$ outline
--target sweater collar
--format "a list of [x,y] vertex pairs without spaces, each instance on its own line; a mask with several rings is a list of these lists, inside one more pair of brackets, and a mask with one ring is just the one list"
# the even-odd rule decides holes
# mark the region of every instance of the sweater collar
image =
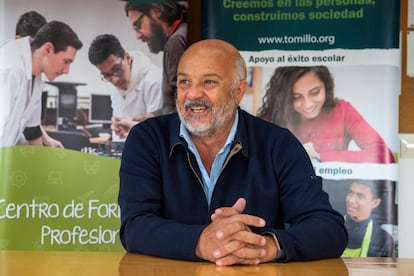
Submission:
[[[242,148],[242,152],[245,157],[249,156],[248,155],[247,130],[246,132],[246,119],[247,113],[238,107],[238,117],[239,117],[236,131],[231,147],[232,148],[237,145],[240,145]],[[177,130],[175,133],[171,133],[170,142],[171,140],[170,149],[170,158],[176,148],[179,145],[183,147],[188,151],[188,145],[184,138],[180,136],[180,125],[181,123],[177,114],[172,122],[173,128]]]

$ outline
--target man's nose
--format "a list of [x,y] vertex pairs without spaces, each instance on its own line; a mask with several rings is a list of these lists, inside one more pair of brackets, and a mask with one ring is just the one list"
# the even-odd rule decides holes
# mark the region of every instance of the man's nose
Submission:
[[115,75],[111,75],[110,78],[110,82],[115,85],[116,85],[116,84],[119,80],[120,76]]
[[194,84],[189,87],[187,93],[187,97],[188,97],[192,99],[196,99],[200,98],[204,95],[204,91],[203,88],[201,84]]
[[70,70],[70,64],[66,64],[68,65],[64,65],[62,70],[62,74],[68,74]]
[[348,195],[347,197],[347,201],[351,202],[355,202],[355,195]]
[[136,37],[138,40],[142,38],[142,34],[138,29],[136,32],[135,30],[136,36]]

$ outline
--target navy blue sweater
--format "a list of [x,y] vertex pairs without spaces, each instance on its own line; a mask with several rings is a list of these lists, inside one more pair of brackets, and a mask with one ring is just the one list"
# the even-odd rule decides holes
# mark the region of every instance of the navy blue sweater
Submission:
[[120,181],[119,202],[121,210],[121,227],[120,232],[121,242],[127,251],[163,257],[197,261],[195,250],[200,233],[211,222],[210,216],[216,208],[233,205],[240,196],[246,199],[247,205],[244,213],[262,217],[266,222],[265,228],[252,228],[255,233],[270,231],[276,235],[285,254],[283,261],[320,259],[340,256],[347,243],[347,234],[342,216],[331,207],[327,194],[323,191],[321,178],[315,175],[312,165],[304,149],[298,140],[287,130],[253,116],[239,109],[239,122],[229,161],[225,163],[214,190],[210,207],[203,189],[200,171],[194,156],[189,150],[185,141],[179,137],[179,119],[177,113],[149,119],[136,125],[129,134],[123,152],[120,173]]

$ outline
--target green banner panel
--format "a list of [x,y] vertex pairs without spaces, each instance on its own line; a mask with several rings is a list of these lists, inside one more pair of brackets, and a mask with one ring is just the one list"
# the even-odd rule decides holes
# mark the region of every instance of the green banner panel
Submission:
[[216,1],[202,0],[202,38],[218,38],[226,40],[236,46],[239,50],[248,51],[252,50],[257,51],[273,49],[286,50],[318,50],[338,48],[354,49],[373,48],[398,48],[399,43],[398,36],[388,35],[399,28],[399,17],[394,15],[399,13],[399,1],[389,0],[276,0],[241,1],[230,0]]
[[8,148],[0,148],[0,184],[0,250],[63,250],[100,251],[123,251],[119,238],[120,215],[117,197],[119,184],[118,175],[120,160],[92,155],[76,151],[42,147],[17,146]]

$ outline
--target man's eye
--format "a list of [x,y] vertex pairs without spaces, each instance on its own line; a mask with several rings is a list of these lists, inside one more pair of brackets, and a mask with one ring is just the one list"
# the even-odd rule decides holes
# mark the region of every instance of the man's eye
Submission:
[[190,83],[191,82],[185,79],[180,79],[182,80],[178,80],[178,85],[181,87],[185,87],[189,85]]
[[114,73],[115,75],[120,73],[121,72],[121,68],[119,67],[115,68],[112,70],[113,75]]
[[204,80],[202,83],[203,86],[206,87],[213,87],[217,86],[217,82],[212,80]]

